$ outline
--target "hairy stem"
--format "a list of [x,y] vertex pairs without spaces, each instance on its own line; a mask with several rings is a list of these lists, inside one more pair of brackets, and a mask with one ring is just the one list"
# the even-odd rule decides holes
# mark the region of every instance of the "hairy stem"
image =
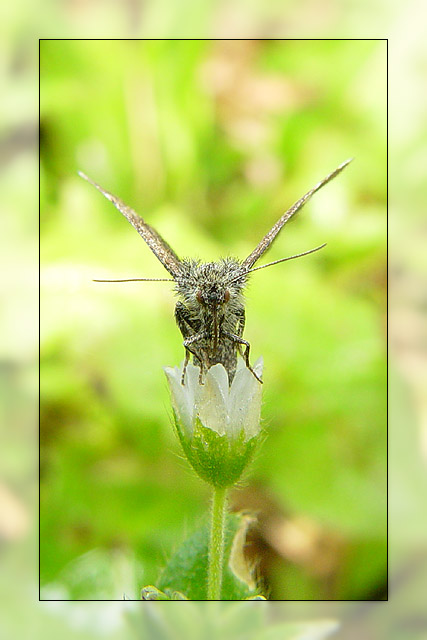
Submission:
[[226,489],[219,487],[215,487],[213,491],[211,518],[211,527],[209,548],[208,569],[208,585],[207,600],[221,600],[221,591],[223,567],[224,543],[226,507],[227,506]]

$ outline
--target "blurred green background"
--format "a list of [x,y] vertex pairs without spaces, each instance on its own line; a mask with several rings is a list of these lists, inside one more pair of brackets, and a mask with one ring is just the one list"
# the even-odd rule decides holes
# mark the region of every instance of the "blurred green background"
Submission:
[[99,284],[93,278],[165,277],[165,272],[138,234],[99,193],[75,174],[79,168],[121,198],[160,231],[180,256],[196,256],[208,262],[226,254],[245,258],[286,208],[341,162],[354,155],[355,160],[337,179],[320,191],[278,238],[264,263],[328,242],[323,252],[254,274],[247,292],[246,338],[251,342],[253,360],[262,353],[265,361],[263,423],[268,436],[245,484],[231,495],[232,508],[257,510],[260,524],[248,543],[248,557],[258,559],[258,571],[271,599],[348,600],[384,598],[386,587],[386,355],[385,351],[386,219],[386,41],[127,41],[51,41],[41,41],[41,535],[41,578],[44,598],[138,598],[141,586],[156,582],[159,571],[181,540],[199,523],[208,505],[210,489],[192,475],[173,437],[168,394],[162,366],[178,364],[183,358],[182,338],[173,320],[174,296],[169,283]]

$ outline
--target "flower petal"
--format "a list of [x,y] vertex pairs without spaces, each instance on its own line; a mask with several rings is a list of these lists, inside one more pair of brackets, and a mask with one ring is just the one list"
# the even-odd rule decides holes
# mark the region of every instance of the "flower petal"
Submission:
[[[193,420],[194,416],[196,401],[196,399],[200,393],[200,383],[199,385],[200,368],[190,363],[188,363],[186,371],[185,380],[186,399],[189,405],[189,410]],[[181,368],[181,376],[182,374],[182,366]]]
[[228,374],[223,365],[219,364],[216,364],[209,369],[206,377],[213,376],[219,387],[225,403],[227,399],[229,392],[229,383]]
[[189,407],[185,392],[185,388],[180,384],[180,372],[178,367],[164,367],[165,374],[166,374],[171,393],[171,400],[173,408],[180,422],[186,430],[192,433],[192,417],[189,411]]
[[[229,428],[230,433],[236,436],[244,429],[247,440],[260,432],[260,418],[262,394],[262,387],[248,368],[245,366],[237,370],[230,389],[230,393],[228,402]],[[261,376],[263,367],[263,361],[260,357],[255,364],[254,369],[257,375]]]
[[[208,370],[206,375],[204,384],[201,388],[200,396],[197,399],[196,412],[203,426],[207,427],[222,435],[226,433],[227,425],[227,396],[224,397],[224,389],[228,393],[228,380],[226,371],[222,365],[218,364]],[[225,388],[224,386],[224,375],[227,380]]]

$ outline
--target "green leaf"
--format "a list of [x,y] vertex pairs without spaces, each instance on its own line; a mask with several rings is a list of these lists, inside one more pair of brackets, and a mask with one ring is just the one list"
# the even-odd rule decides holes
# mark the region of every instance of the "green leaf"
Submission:
[[141,599],[145,601],[154,601],[177,600],[188,600],[181,592],[175,591],[165,593],[154,586],[148,585],[141,590]]
[[[208,524],[204,524],[185,541],[179,547],[165,568],[157,585],[160,590],[170,595],[177,590],[191,600],[206,600],[207,586],[208,551],[209,529]],[[222,593],[222,600],[240,600],[257,595],[255,582],[253,578],[251,569],[246,564],[243,553],[248,528],[253,522],[253,517],[246,514],[231,514],[227,515],[224,556],[224,569]]]

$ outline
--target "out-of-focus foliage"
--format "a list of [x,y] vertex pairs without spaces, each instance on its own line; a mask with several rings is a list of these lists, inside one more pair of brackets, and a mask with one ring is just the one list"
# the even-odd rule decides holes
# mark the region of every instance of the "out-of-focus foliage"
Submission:
[[[234,506],[258,510],[260,525],[250,550],[259,558],[259,573],[273,599],[375,599],[383,596],[386,567],[385,296],[386,213],[385,208],[386,136],[385,41],[45,41],[41,42],[42,322],[42,398],[41,577],[48,596],[108,598],[137,597],[142,585],[155,583],[170,554],[199,522],[208,502],[208,490],[188,469],[173,438],[167,390],[161,367],[182,360],[181,336],[173,321],[174,295],[168,283],[98,284],[92,278],[165,277],[165,273],[140,237],[105,199],[76,175],[78,168],[124,199],[164,235],[179,255],[212,260],[229,253],[244,258],[287,207],[348,156],[356,158],[343,174],[320,192],[282,233],[268,255],[268,262],[328,242],[323,252],[254,274],[247,295],[246,338],[251,342],[253,359],[262,353],[265,362],[263,419],[268,436],[245,488],[234,493]],[[77,573],[86,565],[84,587]]]
[[305,622],[289,622],[272,624],[266,613],[266,608],[252,602],[239,603],[229,606],[225,603],[211,602],[200,605],[193,602],[180,607],[176,605],[166,605],[159,603],[153,606],[129,611],[127,617],[141,640],[154,638],[158,640],[178,640],[184,636],[190,640],[197,640],[201,638],[209,638],[213,640],[233,640],[237,638],[244,638],[248,640],[322,640],[333,634],[339,626],[335,620],[328,619]]

